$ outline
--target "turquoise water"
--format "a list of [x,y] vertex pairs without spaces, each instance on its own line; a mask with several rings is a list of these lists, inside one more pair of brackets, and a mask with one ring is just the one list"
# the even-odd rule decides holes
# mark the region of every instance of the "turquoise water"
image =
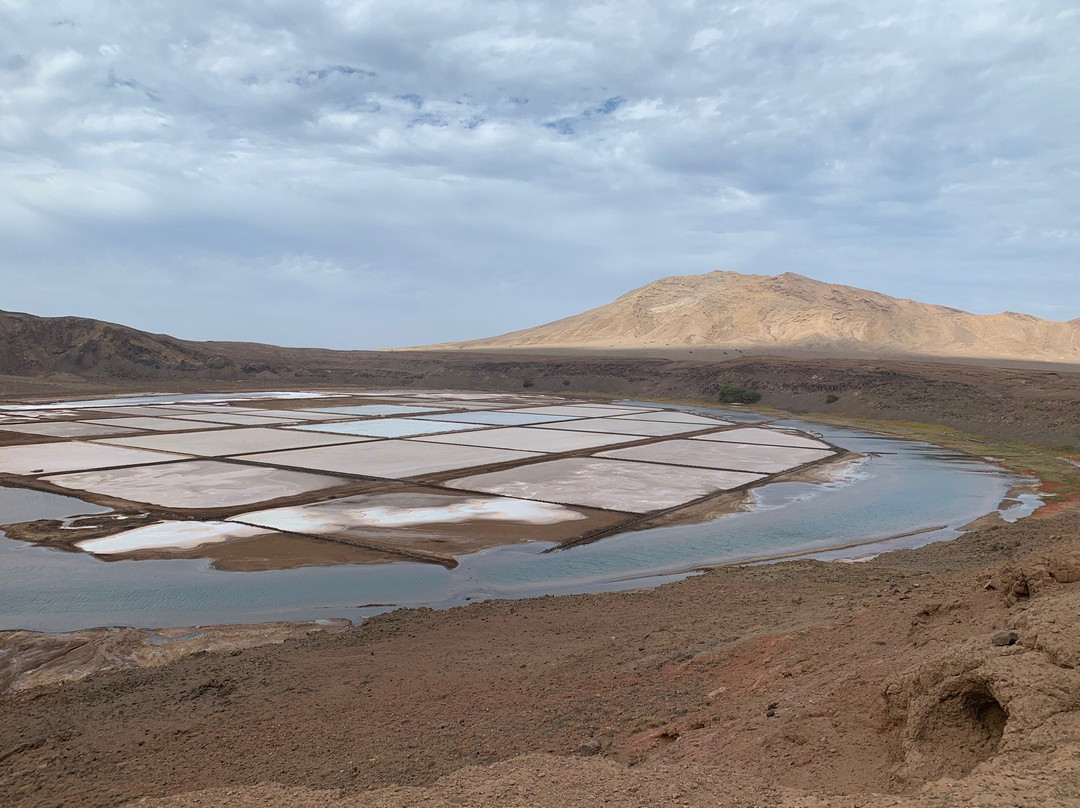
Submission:
[[[676,526],[623,534],[564,551],[543,553],[551,544],[534,543],[501,547],[464,557],[456,570],[409,562],[240,573],[212,570],[204,560],[102,561],[87,555],[56,551],[0,537],[0,629],[70,630],[103,625],[155,627],[348,617],[355,620],[387,609],[387,605],[447,607],[484,599],[600,591],[651,586],[693,573],[693,568],[799,550],[814,550],[856,541],[882,540],[881,550],[956,537],[959,527],[997,508],[1015,478],[980,460],[957,456],[931,445],[793,421],[776,423],[808,430],[835,444],[864,455],[839,481],[822,484],[778,483],[758,489],[753,509],[697,525]],[[0,523],[100,512],[97,507],[69,498],[18,489],[0,489]],[[861,548],[838,552],[820,552],[820,558],[857,557],[869,552]],[[1037,507],[1038,501],[1026,501],[1008,512],[1013,519]],[[755,418],[719,410],[694,410],[749,422]],[[940,526],[944,529],[889,541],[898,534]]]

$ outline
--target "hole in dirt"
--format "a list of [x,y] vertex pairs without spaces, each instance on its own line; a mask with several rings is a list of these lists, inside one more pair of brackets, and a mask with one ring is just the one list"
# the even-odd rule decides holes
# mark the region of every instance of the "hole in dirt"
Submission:
[[978,764],[994,756],[1000,743],[1009,715],[998,701],[984,685],[972,683],[959,693],[942,700],[926,715],[919,743],[927,765],[921,773],[927,780],[948,776],[958,778],[966,775]]

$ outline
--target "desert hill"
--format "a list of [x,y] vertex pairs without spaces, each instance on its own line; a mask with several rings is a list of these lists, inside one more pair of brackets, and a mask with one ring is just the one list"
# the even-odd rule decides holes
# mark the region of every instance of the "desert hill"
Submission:
[[28,314],[0,311],[0,373],[21,376],[68,374],[81,377],[144,378],[173,374],[186,374],[205,369],[226,370],[233,363],[203,344],[183,341],[166,335],[150,334],[129,327],[92,319],[75,317],[40,317]]
[[924,357],[961,357],[1068,362],[1080,362],[1080,319],[1057,323],[1015,312],[980,316],[957,309],[907,300],[853,287],[823,283],[792,273],[771,277],[718,271],[702,275],[667,277],[629,292],[608,304],[555,322],[491,338],[439,346],[478,350],[553,347],[608,349],[704,347],[764,352],[798,350],[841,356]]

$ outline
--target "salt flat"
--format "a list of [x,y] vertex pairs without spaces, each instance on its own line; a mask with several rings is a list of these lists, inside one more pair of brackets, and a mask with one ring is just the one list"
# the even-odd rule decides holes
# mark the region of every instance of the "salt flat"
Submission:
[[800,435],[776,429],[749,427],[723,431],[695,437],[695,439],[729,442],[806,448],[829,449],[828,445],[804,435]]
[[122,447],[118,447],[75,441],[68,442],[0,447],[0,473],[24,475],[49,474],[68,471],[96,469],[140,464],[163,463],[184,458],[179,455]]
[[404,440],[385,440],[363,443],[249,455],[244,460],[291,467],[379,478],[402,479],[451,470],[541,457],[538,453],[468,446],[455,446]]
[[61,487],[170,508],[201,509],[229,507],[251,504],[344,485],[345,481],[339,478],[280,469],[271,469],[210,460],[187,460],[148,467],[108,469],[50,476],[46,480]]
[[621,414],[631,414],[647,412],[647,408],[624,407],[612,405],[553,405],[515,409],[514,412],[550,415],[563,415],[578,418],[601,417],[609,417]]
[[148,550],[189,548],[241,538],[249,538],[270,533],[266,529],[227,522],[215,521],[202,522],[194,521],[166,521],[102,537],[79,542],[75,545],[83,551],[100,555],[114,555]]
[[707,468],[736,470],[771,474],[780,472],[832,455],[833,451],[803,448],[681,439],[676,439],[648,445],[613,450],[602,453],[601,457]]
[[727,491],[763,478],[759,474],[678,467],[591,457],[558,459],[513,469],[459,478],[446,483],[452,488],[567,504],[637,513],[678,506],[714,492]]
[[127,406],[94,408],[94,412],[114,414],[124,416],[166,416],[184,414],[185,410],[178,405],[173,407],[165,407],[150,405],[133,405]]
[[575,431],[629,435],[641,437],[663,437],[697,431],[712,425],[674,423],[658,421],[632,421],[625,418],[602,418],[579,419],[560,424],[543,424],[538,426],[539,429],[561,429]]
[[4,431],[52,437],[78,438],[118,434],[130,434],[136,430],[117,425],[111,426],[73,421],[49,421],[51,422],[16,424],[4,424],[0,429]]
[[450,413],[420,416],[421,419],[497,426],[520,426],[547,423],[554,423],[575,420],[570,416],[546,415],[516,411],[488,410],[463,413]]
[[587,449],[640,440],[638,435],[596,434],[529,427],[506,427],[461,433],[416,437],[415,441],[456,444],[549,453],[555,453]]
[[198,423],[211,423],[248,426],[264,426],[293,423],[298,419],[284,417],[264,416],[260,415],[238,414],[226,412],[216,413],[205,413],[169,416]]
[[222,429],[228,425],[213,423],[195,423],[190,421],[165,417],[140,417],[121,417],[102,420],[89,420],[84,423],[122,427],[127,429],[145,431],[189,431],[201,429]]
[[330,433],[344,435],[390,438],[395,438],[476,429],[478,425],[435,421],[407,418],[376,419],[330,423],[308,424],[292,427],[293,430]]
[[377,417],[397,415],[417,415],[440,411],[438,407],[389,404],[372,404],[366,405],[310,408],[310,412],[333,414],[343,416],[370,417]]
[[399,493],[367,494],[297,506],[278,508],[241,514],[233,517],[234,521],[285,531],[307,534],[328,535],[356,528],[380,528],[403,529],[472,522],[505,522],[523,524],[552,524],[585,519],[585,515],[562,506],[505,497],[472,496],[440,493]]
[[182,434],[150,435],[112,439],[105,441],[113,445],[159,450],[191,455],[219,457],[259,452],[266,452],[364,441],[368,438],[262,427],[246,427],[219,431],[186,433]]
[[719,426],[731,425],[731,422],[720,419],[679,411],[656,410],[648,412],[613,416],[623,420],[639,420],[689,424],[702,424],[703,428],[710,425]]

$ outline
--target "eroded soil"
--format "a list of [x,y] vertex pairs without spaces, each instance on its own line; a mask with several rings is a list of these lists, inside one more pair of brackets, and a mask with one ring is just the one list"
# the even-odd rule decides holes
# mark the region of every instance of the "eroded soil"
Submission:
[[354,629],[225,654],[193,655],[163,667],[106,673],[65,685],[53,685],[0,697],[0,805],[112,805],[145,796],[149,805],[537,805],[778,804],[801,805],[976,804],[1064,804],[1080,798],[1080,630],[1080,518],[1071,511],[975,531],[953,542],[888,555],[860,564],[800,562],[723,569],[650,591],[486,603],[447,611],[408,610],[377,617]]

